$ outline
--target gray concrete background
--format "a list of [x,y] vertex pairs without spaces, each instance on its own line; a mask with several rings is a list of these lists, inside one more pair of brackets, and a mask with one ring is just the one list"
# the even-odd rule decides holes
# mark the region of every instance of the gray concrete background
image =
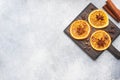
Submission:
[[[108,51],[104,51],[104,53],[95,61],[94,61],[88,56],[62,32],[76,16],[91,2],[99,8],[100,8],[105,4],[105,0],[0,0],[0,80],[120,80],[120,60],[118,60],[111,55]],[[113,44],[116,48],[120,50],[120,35],[113,43]],[[120,27],[120,23],[115,22],[109,15],[109,17],[114,23]]]

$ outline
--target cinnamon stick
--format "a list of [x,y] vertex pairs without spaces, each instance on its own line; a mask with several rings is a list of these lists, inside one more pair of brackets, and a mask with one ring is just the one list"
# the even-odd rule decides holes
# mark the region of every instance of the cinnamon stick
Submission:
[[109,4],[112,8],[113,5],[114,10],[116,10],[119,14],[120,10],[114,5],[114,3],[110,0],[105,1],[108,3],[108,6]]
[[113,4],[111,0],[107,0],[106,2],[108,7],[114,14],[118,19],[119,20],[120,20],[120,16],[119,11],[114,4]]
[[103,8],[104,10],[105,8],[105,11],[111,15],[117,22],[120,22],[115,15],[111,12],[107,6],[108,5],[104,5]]

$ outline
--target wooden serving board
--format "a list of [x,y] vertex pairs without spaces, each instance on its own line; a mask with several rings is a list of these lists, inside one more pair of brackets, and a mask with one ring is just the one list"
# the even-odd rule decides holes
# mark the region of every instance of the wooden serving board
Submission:
[[[80,19],[88,21],[88,16],[90,12],[98,8],[96,7],[91,3],[76,17],[76,18],[70,23],[64,31],[68,36],[69,37],[84,51],[85,51],[87,55],[88,55],[94,60],[96,60],[99,55],[100,57],[100,54],[104,51],[97,51],[92,48],[89,41],[91,35],[95,30],[99,30],[97,29],[96,29],[92,27],[91,33],[90,34],[87,39],[81,40],[77,40],[71,37],[69,28],[70,28],[71,23],[74,22],[76,20],[82,20]],[[113,41],[118,37],[120,33],[120,29],[110,20],[109,21],[109,25],[105,28],[100,30],[104,30],[110,34],[112,41]],[[111,43],[111,46],[107,49],[118,59],[120,59],[120,53]]]

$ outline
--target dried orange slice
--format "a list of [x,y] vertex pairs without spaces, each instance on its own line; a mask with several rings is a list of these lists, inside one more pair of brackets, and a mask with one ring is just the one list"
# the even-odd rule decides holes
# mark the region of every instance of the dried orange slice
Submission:
[[101,51],[106,49],[110,46],[111,42],[111,38],[109,34],[106,32],[102,30],[98,30],[96,31],[91,35],[90,39],[90,43],[92,47],[96,50]]
[[87,38],[91,30],[91,29],[88,23],[86,22],[88,21],[82,20],[77,20],[73,22],[70,26],[70,32],[71,36],[75,39],[83,39]]
[[100,9],[98,9],[93,11],[89,14],[88,19],[88,20],[91,26],[93,26],[95,28],[103,28],[108,26],[109,22],[108,16],[106,12]]

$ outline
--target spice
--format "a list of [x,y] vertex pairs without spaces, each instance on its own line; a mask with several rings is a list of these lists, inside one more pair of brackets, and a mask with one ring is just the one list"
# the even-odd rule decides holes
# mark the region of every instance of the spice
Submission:
[[102,39],[98,39],[97,45],[100,47],[104,47],[105,43],[106,44],[104,40],[101,38]]
[[92,36],[92,41],[95,42],[96,38]]
[[104,17],[99,13],[100,14],[96,15],[96,19],[99,20],[104,20]]
[[120,21],[120,13],[119,9],[116,8],[116,7],[111,0],[107,0],[106,2],[109,8]]
[[117,22],[120,22],[120,10],[115,6],[111,0],[107,0],[106,3],[107,4],[102,7],[114,18]]
[[116,27],[112,26],[111,25],[111,29],[114,29]]
[[84,13],[81,17],[84,21],[86,18]]
[[110,30],[107,32],[114,34],[116,32],[114,30]]
[[86,49],[86,47],[83,48]]
[[108,40],[108,36],[106,34],[104,38],[106,39],[104,40]]
[[117,20],[117,17],[111,12],[113,11],[110,11],[107,5],[104,5],[103,7],[107,13],[108,13],[118,22],[120,22],[118,18]]
[[113,39],[113,37],[115,36],[111,35],[111,39]]
[[92,48],[90,47],[86,48],[88,49],[88,51]]
[[96,8],[91,8],[91,10],[94,10]]
[[89,40],[87,37],[86,41],[88,42]]
[[86,43],[85,41],[85,45],[88,45],[87,41]]
[[84,33],[85,32],[84,27],[82,27],[84,28],[81,27],[77,28],[77,32],[79,36],[80,35]]

